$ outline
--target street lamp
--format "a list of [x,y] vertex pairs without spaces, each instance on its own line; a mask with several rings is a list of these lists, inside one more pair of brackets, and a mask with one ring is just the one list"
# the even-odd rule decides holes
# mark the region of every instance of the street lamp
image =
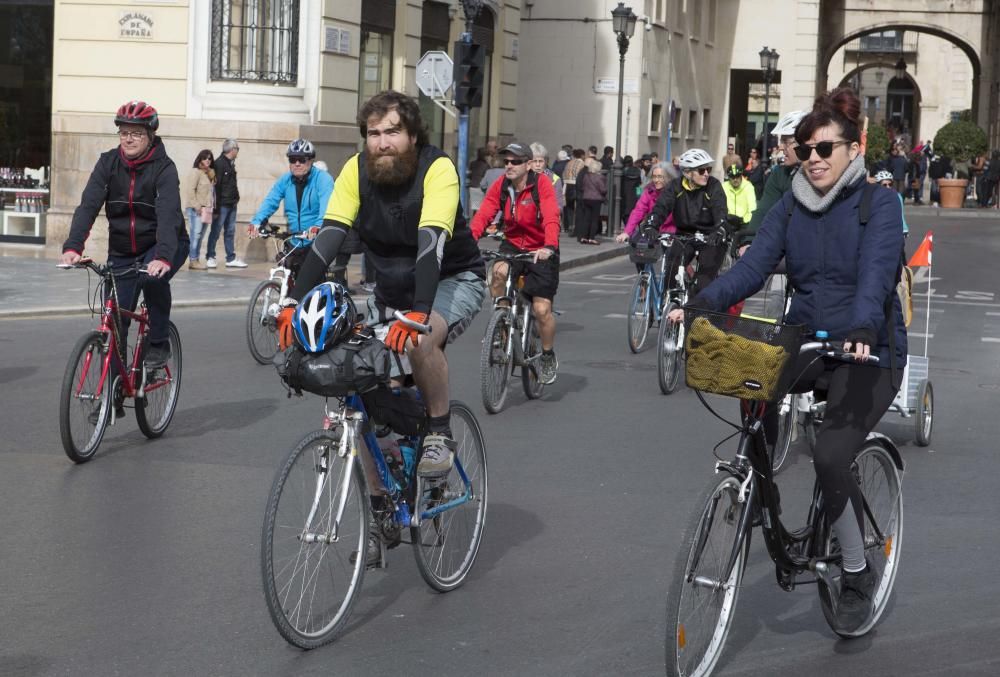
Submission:
[[769,157],[768,149],[769,133],[768,127],[769,107],[769,89],[772,81],[777,71],[777,67],[779,55],[775,49],[769,49],[766,45],[758,54],[765,84],[765,104],[762,143],[762,161]]
[[621,220],[621,198],[619,185],[622,173],[621,156],[621,146],[624,80],[625,56],[629,46],[629,42],[634,33],[637,18],[632,9],[619,2],[616,8],[612,10],[612,24],[613,30],[617,37],[620,59],[620,65],[618,83],[618,93],[615,156],[610,178],[608,196],[608,235],[613,237]]
[[906,78],[907,65],[904,59],[901,57],[896,63],[894,68],[895,70],[895,77],[902,79]]

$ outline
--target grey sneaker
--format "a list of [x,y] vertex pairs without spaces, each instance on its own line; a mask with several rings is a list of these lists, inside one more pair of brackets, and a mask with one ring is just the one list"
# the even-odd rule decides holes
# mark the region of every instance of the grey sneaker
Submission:
[[454,452],[457,447],[456,442],[441,434],[429,434],[424,438],[421,459],[416,469],[419,476],[431,478],[446,476],[453,466]]
[[540,359],[539,380],[543,385],[548,385],[553,383],[557,380],[558,361],[554,352],[548,353],[542,352]]

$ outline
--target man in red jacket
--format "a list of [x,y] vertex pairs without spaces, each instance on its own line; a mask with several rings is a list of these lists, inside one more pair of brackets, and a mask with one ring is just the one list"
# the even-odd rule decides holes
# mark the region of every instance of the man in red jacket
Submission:
[[[527,162],[532,159],[532,152],[527,145],[512,141],[501,152],[506,173],[490,186],[471,224],[472,238],[479,239],[498,212],[502,212],[505,238],[500,247],[500,252],[514,254],[529,252],[535,254],[532,263],[526,263],[524,293],[530,298],[542,345],[539,380],[544,384],[551,384],[556,380],[558,365],[554,350],[555,320],[552,310],[552,300],[557,290],[559,274],[559,255],[560,213],[552,182],[540,179]],[[499,261],[494,267],[491,287],[494,298],[503,294],[508,264]]]

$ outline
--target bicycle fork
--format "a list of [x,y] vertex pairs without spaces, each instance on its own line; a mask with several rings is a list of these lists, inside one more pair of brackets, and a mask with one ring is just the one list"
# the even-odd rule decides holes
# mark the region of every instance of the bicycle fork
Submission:
[[[344,429],[337,445],[336,455],[344,460],[342,477],[332,480],[329,474],[331,445],[317,458],[316,481],[313,499],[300,538],[304,543],[319,543],[332,544],[339,541],[339,530],[346,506],[356,455],[353,442],[353,420],[344,420],[349,417],[343,416]],[[325,532],[313,528],[314,521],[324,499],[329,500],[328,489],[331,481],[337,481],[339,493],[335,510],[330,521],[329,531]],[[324,427],[332,427],[332,422],[328,416]]]

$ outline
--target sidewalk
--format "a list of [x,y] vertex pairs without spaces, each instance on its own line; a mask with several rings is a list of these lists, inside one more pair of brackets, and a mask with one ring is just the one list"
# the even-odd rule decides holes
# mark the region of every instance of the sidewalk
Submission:
[[[88,281],[91,294],[95,283],[95,277],[82,269],[64,270],[55,267],[60,252],[53,246],[0,244],[0,301],[0,318],[11,318],[46,315],[89,314]],[[212,271],[192,271],[186,266],[173,277],[171,284],[174,308],[185,308],[215,306],[245,306],[256,286],[269,275],[270,263],[256,262],[243,269],[226,269],[223,265]],[[602,245],[581,245],[573,238],[564,234],[561,243],[561,271],[627,254],[626,247],[602,238]],[[359,297],[365,294],[355,287],[360,281],[360,256],[352,256],[347,275],[349,283]],[[485,249],[495,249],[498,243],[484,238],[479,245]]]

